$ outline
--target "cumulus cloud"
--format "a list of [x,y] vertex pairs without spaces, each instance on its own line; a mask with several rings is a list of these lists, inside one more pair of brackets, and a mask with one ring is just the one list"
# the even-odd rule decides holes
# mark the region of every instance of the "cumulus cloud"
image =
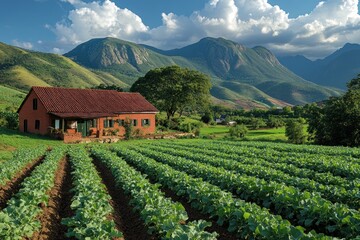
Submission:
[[101,3],[97,2],[85,3],[79,0],[66,0],[76,8],[74,10],[70,11],[67,22],[63,22],[57,23],[54,30],[58,37],[60,42],[67,44],[69,43],[78,44],[89,39],[99,37],[118,37],[127,40],[133,40],[137,34],[148,31],[148,27],[143,24],[141,18],[127,9],[121,9],[115,5],[115,3],[109,0],[106,0]]
[[127,9],[122,9],[110,0],[86,3],[80,0],[61,0],[71,3],[74,7],[65,21],[57,23],[53,30],[57,34],[59,42],[69,45],[74,45],[96,37],[112,36],[126,40],[152,45],[159,48],[166,49],[184,46],[195,42],[204,37],[223,37],[249,46],[262,45],[280,54],[282,53],[305,54],[310,57],[320,57],[340,47],[347,42],[357,42],[360,36],[360,17],[358,13],[358,0],[328,0],[319,3],[314,10],[307,14],[296,18],[289,18],[288,14],[277,5],[272,5],[266,0],[209,0],[202,9],[195,11],[189,16],[180,16],[173,13],[162,13],[162,25],[154,28],[150,28],[144,24],[139,16]]
[[15,40],[12,41],[12,44],[18,47],[31,50],[32,48],[33,50],[33,44],[29,42],[27,42],[19,41],[15,39]]

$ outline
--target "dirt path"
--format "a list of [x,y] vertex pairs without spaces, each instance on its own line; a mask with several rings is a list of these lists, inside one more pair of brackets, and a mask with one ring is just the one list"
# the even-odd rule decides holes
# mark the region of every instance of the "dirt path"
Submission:
[[0,186],[0,210],[1,210],[7,207],[7,203],[12,197],[15,194],[20,190],[21,186],[21,184],[26,177],[30,176],[32,171],[39,165],[43,162],[45,156],[43,156],[30,163],[13,177],[5,186]]
[[127,240],[150,240],[159,239],[159,237],[150,235],[147,232],[147,227],[145,226],[138,213],[133,211],[129,203],[130,199],[129,197],[125,195],[124,191],[116,186],[115,180],[110,171],[105,167],[96,159],[94,157],[94,163],[99,173],[103,180],[108,192],[112,199],[110,202],[114,210],[113,218],[118,229],[120,231],[124,234],[124,238]]
[[71,217],[73,213],[70,207],[71,201],[73,194],[69,191],[72,187],[71,172],[70,164],[66,156],[65,158],[60,161],[58,169],[55,176],[55,186],[51,189],[49,202],[47,206],[43,208],[43,214],[39,218],[42,224],[42,228],[39,232],[35,233],[32,239],[40,240],[49,239],[66,239],[65,234],[67,230],[66,226],[61,224],[61,218]]

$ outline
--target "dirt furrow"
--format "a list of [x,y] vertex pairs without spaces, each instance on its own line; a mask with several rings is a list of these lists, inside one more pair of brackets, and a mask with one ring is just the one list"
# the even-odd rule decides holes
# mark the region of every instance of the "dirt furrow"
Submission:
[[94,159],[94,164],[102,179],[112,200],[110,202],[114,210],[113,218],[117,228],[120,231],[124,234],[124,239],[129,240],[150,240],[159,239],[159,237],[147,234],[147,227],[145,226],[138,213],[133,211],[131,206],[129,203],[130,199],[124,192],[121,188],[116,187],[116,182],[109,169],[108,169],[95,158]]
[[62,218],[70,217],[74,214],[70,207],[71,201],[73,195],[70,191],[72,187],[71,170],[69,162],[67,157],[63,157],[65,158],[60,161],[58,169],[55,176],[55,183],[53,187],[50,192],[50,197],[48,205],[43,207],[43,212],[39,219],[41,221],[42,227],[40,231],[34,234],[33,239],[39,240],[50,239],[66,239],[65,234],[67,230],[66,226],[62,225],[61,222]]
[[30,163],[13,177],[5,186],[0,186],[0,210],[1,210],[7,207],[7,203],[12,197],[15,194],[20,190],[21,186],[21,184],[25,178],[29,177],[34,169],[43,162],[45,156],[43,156]]

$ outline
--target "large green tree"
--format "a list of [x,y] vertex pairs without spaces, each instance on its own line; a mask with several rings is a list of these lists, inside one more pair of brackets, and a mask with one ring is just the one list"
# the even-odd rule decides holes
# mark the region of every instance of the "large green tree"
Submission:
[[176,66],[167,66],[169,67],[158,68],[148,71],[144,77],[140,77],[131,87],[130,91],[140,93],[160,110],[166,112],[169,120],[177,112],[181,114],[186,109],[202,108],[208,106],[210,99],[210,89],[211,87],[210,78],[206,75],[200,72]]
[[360,146],[360,75],[348,83],[348,90],[342,97],[334,97],[325,102],[324,107],[313,107],[310,112],[309,123],[309,131],[312,135],[315,142],[319,144],[330,145]]

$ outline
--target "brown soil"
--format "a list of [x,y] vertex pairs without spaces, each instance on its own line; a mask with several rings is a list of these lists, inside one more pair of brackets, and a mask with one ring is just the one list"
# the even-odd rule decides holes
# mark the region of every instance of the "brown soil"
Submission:
[[31,172],[39,165],[43,162],[44,158],[44,155],[36,160],[30,163],[23,169],[14,176],[6,185],[2,186],[0,186],[0,210],[6,208],[8,200],[10,200],[13,195],[17,193],[20,189],[21,188],[21,184],[26,177],[30,176]]
[[179,202],[183,205],[189,217],[188,221],[200,220],[202,219],[212,223],[212,226],[205,229],[206,231],[211,232],[216,232],[220,235],[216,239],[223,240],[236,240],[238,239],[234,233],[231,233],[227,231],[227,226],[219,226],[216,222],[215,220],[211,219],[209,215],[201,213],[201,212],[191,207],[191,204],[184,198],[175,194],[174,192],[169,189],[165,187],[160,188],[165,194],[165,196],[170,198],[174,201]]
[[69,162],[67,158],[65,158],[60,161],[58,169],[55,176],[55,186],[51,189],[49,202],[47,206],[43,208],[43,212],[39,219],[42,223],[42,227],[40,231],[35,233],[32,239],[66,239],[65,234],[67,230],[66,226],[61,224],[61,218],[71,217],[73,213],[70,207],[71,201],[73,194],[69,191],[72,187],[71,170]]
[[94,163],[104,183],[111,198],[110,202],[114,210],[114,213],[112,217],[115,222],[117,229],[122,232],[126,240],[150,240],[161,239],[157,236],[147,234],[148,228],[144,224],[140,217],[139,212],[134,212],[132,208],[129,203],[130,199],[124,192],[120,187],[116,187],[116,182],[109,169],[108,169],[96,159],[94,157]]

